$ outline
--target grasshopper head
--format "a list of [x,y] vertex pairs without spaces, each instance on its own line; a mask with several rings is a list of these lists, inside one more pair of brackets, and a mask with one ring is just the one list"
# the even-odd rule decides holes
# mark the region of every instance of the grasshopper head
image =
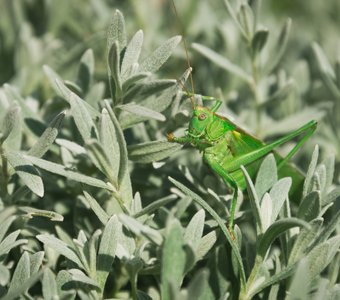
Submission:
[[206,127],[212,122],[213,118],[213,113],[209,108],[200,106],[196,106],[193,112],[193,115],[190,121],[188,134],[189,136],[198,138],[204,135]]

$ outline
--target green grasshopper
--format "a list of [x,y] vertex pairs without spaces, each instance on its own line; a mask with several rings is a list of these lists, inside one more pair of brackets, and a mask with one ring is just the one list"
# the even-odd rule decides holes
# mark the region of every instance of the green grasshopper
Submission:
[[[167,138],[169,142],[173,142],[181,144],[190,144],[201,152],[203,152],[203,158],[213,171],[220,175],[227,185],[234,190],[231,204],[228,228],[232,237],[234,237],[233,230],[238,191],[239,189],[242,191],[246,189],[246,182],[241,168],[242,164],[245,168],[253,181],[258,169],[261,162],[266,155],[273,151],[280,177],[290,176],[293,180],[293,184],[291,190],[291,194],[297,194],[301,188],[301,184],[303,183],[304,177],[298,169],[286,162],[292,157],[314,132],[317,126],[317,122],[313,120],[291,133],[286,135],[270,144],[266,144],[241,128],[228,119],[216,113],[222,103],[219,99],[207,96],[201,96],[202,100],[215,101],[212,108],[197,105],[196,106],[193,79],[190,71],[190,80],[193,93],[185,92],[184,94],[191,99],[193,111],[193,115],[189,124],[189,128],[184,136],[180,137],[175,137],[172,133],[168,133]],[[303,136],[288,154],[284,158],[275,152],[274,149],[298,136]],[[191,67],[186,42],[183,38],[186,57],[188,66],[191,72]],[[176,18],[180,21],[174,1],[172,3]],[[179,84],[184,87],[183,83],[179,80]]]
[[[210,167],[214,171],[223,178],[226,184],[234,190],[231,205],[228,226],[230,232],[233,237],[233,229],[238,190],[245,190],[246,186],[246,182],[241,167],[242,165],[246,167],[247,171],[252,179],[255,177],[260,163],[265,156],[273,151],[277,147],[299,136],[303,136],[288,154],[284,158],[274,152],[280,177],[288,175],[301,181],[302,174],[294,167],[285,163],[292,157],[314,132],[317,126],[317,122],[313,120],[291,133],[286,135],[270,144],[266,144],[239,127],[228,119],[216,113],[221,105],[221,101],[212,97],[202,96],[202,100],[215,100],[214,105],[210,108],[203,106],[197,106],[192,100],[193,110],[193,115],[189,124],[189,128],[184,136],[180,137],[175,137],[172,132],[167,135],[168,141],[183,144],[189,144],[196,148],[203,153],[203,159]],[[194,99],[194,94],[186,93],[186,94]]]

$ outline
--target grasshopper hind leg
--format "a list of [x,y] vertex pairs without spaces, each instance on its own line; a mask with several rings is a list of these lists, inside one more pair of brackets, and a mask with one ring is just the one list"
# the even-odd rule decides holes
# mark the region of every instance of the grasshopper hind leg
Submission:
[[236,181],[235,181],[231,175],[227,173],[224,169],[215,159],[213,155],[205,153],[204,158],[209,165],[216,173],[220,175],[227,184],[232,187],[233,191],[233,195],[231,204],[230,213],[228,224],[228,229],[231,236],[233,240],[235,240],[234,229],[233,231],[236,207],[238,198],[238,192],[239,188]]

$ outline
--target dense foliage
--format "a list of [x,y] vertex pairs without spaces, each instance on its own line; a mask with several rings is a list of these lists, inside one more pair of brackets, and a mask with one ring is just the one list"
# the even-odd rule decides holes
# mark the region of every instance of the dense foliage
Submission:
[[[177,1],[177,17],[170,1],[25,0],[0,2],[0,202],[0,299],[203,299],[339,299],[340,239],[340,176],[340,70],[339,49],[340,2],[336,0],[322,1],[263,1],[259,0]],[[239,194],[235,229],[236,239],[232,240],[225,225],[229,212],[232,191],[204,163],[198,150],[166,142],[167,132],[184,133],[191,115],[191,104],[182,94],[183,81],[191,91],[188,65],[181,37],[184,33],[187,42],[193,75],[195,93],[219,98],[224,102],[219,112],[266,142],[295,130],[312,119],[319,122],[317,131],[293,158],[294,163],[307,175],[299,199],[289,199],[289,191],[293,183],[290,177],[279,178],[274,156],[269,154],[262,163],[253,183],[244,166],[243,170],[248,186],[247,191]],[[283,155],[295,145],[294,141],[277,150]]]

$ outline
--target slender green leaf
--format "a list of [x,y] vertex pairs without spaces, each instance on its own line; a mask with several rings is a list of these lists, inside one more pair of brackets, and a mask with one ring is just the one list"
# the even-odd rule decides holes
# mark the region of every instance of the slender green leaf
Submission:
[[85,273],[78,269],[71,269],[67,271],[72,275],[72,280],[78,282],[85,283],[83,284],[90,285],[95,287],[99,287],[97,282],[86,275],[85,274]]
[[260,206],[260,202],[258,198],[257,193],[250,177],[248,173],[245,168],[241,165],[241,169],[245,177],[247,184],[247,192],[248,192],[251,205],[253,214],[255,218],[257,230],[259,234],[264,232],[263,227],[261,216]]
[[109,52],[110,49],[114,42],[115,42],[119,45],[119,49],[122,50],[126,45],[126,41],[125,22],[124,17],[122,13],[118,10],[117,9],[114,13],[112,20],[107,32],[107,51]]
[[3,218],[1,222],[0,233],[0,242],[2,241],[7,231],[13,222],[16,218],[16,216],[9,216],[8,218],[4,219]]
[[8,268],[1,264],[0,265],[0,284],[3,286],[5,286],[9,283],[11,274]]
[[33,165],[31,161],[25,156],[20,153],[16,152],[6,152],[6,157],[10,165],[14,168],[15,172],[22,180],[29,189],[34,193],[40,197],[43,197],[44,193],[44,186],[40,175],[37,169]]
[[0,130],[1,134],[0,135],[0,144],[4,142],[8,137],[11,133],[13,129],[18,123],[20,119],[20,116],[21,108],[16,104],[10,107],[9,107],[3,120],[1,129]]
[[64,256],[75,263],[76,264],[81,268],[83,268],[83,265],[78,257],[73,250],[71,250],[67,244],[53,236],[46,234],[39,234],[41,235],[37,235],[37,239],[47,246],[48,247],[49,247],[58,253]]
[[256,31],[253,37],[252,42],[252,48],[254,53],[260,53],[266,43],[268,38],[269,31],[266,27],[265,29],[260,29]]
[[88,49],[83,55],[81,58],[79,67],[78,72],[77,84],[79,85],[83,93],[86,94],[89,90],[92,83],[94,72],[94,56],[93,51],[92,49]]
[[115,215],[110,218],[105,227],[102,235],[100,245],[99,243],[99,248],[97,260],[97,278],[99,286],[103,291],[107,277],[111,269],[114,258],[116,254],[116,250],[118,243],[119,237],[121,233],[121,224],[118,219],[116,215]]
[[175,289],[175,291],[179,291],[182,281],[184,273],[186,261],[186,255],[184,247],[185,243],[183,236],[182,228],[177,220],[173,220],[168,226],[166,235],[162,250],[161,273],[161,291],[162,299],[167,300],[173,299],[171,289]]
[[43,277],[42,282],[42,286],[43,298],[46,300],[53,300],[59,297],[58,292],[56,278],[52,271],[48,268],[45,268]]
[[9,254],[7,253],[13,248],[20,245],[28,243],[27,242],[27,240],[23,239],[17,240],[18,235],[19,237],[20,231],[21,230],[16,230],[4,238],[0,244],[0,257],[5,254]]
[[287,47],[289,35],[291,29],[292,21],[289,17],[282,28],[275,46],[272,51],[271,58],[269,61],[270,63],[267,68],[266,67],[265,73],[269,74],[270,73],[275,69],[281,60],[282,57]]
[[108,157],[105,151],[101,145],[97,140],[92,139],[86,142],[86,147],[88,151],[88,154],[91,160],[97,168],[100,171],[107,177],[110,182],[115,182],[114,172],[111,165]]
[[136,162],[144,163],[148,163],[164,159],[168,157],[176,151],[182,148],[182,145],[166,142],[168,141],[154,141],[152,142],[148,142],[135,145],[128,147],[129,159]]
[[61,112],[63,113],[58,114],[51,122],[35,144],[34,144],[28,152],[28,154],[34,156],[38,157],[42,157],[49,149],[57,137],[59,128],[64,118],[65,114],[65,112]]
[[[122,84],[120,72],[120,52],[118,44],[116,40],[112,45],[108,55],[108,61],[109,73],[112,78],[114,81],[115,86],[114,87],[115,94],[111,96],[113,96],[116,102],[116,103],[120,102],[120,98],[122,95]],[[116,100],[118,99],[119,101]]]
[[130,217],[122,214],[118,216],[120,220],[123,224],[125,226],[136,235],[140,236],[144,236],[151,241],[156,244],[159,245],[162,243],[163,239],[160,233],[156,230],[146,225],[144,225],[135,219]]
[[254,17],[253,12],[250,6],[245,2],[246,3],[241,4],[241,6],[239,12],[237,16],[240,24],[244,30],[245,34],[246,32],[246,37],[250,40],[252,39],[254,30]]
[[135,104],[131,103],[128,103],[128,104],[117,106],[117,108],[140,116],[145,117],[149,119],[154,119],[160,121],[165,121],[166,119],[164,115],[160,113],[140,105]]
[[69,98],[71,109],[71,113],[73,117],[77,127],[82,137],[84,142],[91,138],[96,138],[98,137],[98,133],[95,125],[88,110],[84,103],[87,103],[75,94],[71,93]]
[[255,184],[255,189],[257,193],[258,199],[262,199],[263,195],[276,183],[278,179],[276,162],[273,154],[268,154],[270,155],[266,156],[261,165],[258,171]]
[[196,255],[196,259],[199,260],[203,258],[211,249],[216,242],[217,240],[218,235],[216,231],[217,230],[214,230],[203,236],[199,242],[197,249],[195,253]]
[[303,197],[306,197],[309,192],[311,191],[312,185],[312,180],[316,167],[318,159],[319,153],[319,149],[318,145],[316,145],[312,156],[311,162],[310,162],[303,188]]
[[285,200],[288,198],[288,194],[291,186],[292,184],[292,179],[290,178],[283,178],[274,184],[269,194],[273,202],[272,201],[273,206],[272,217],[271,222],[274,222],[276,220],[283,205]]
[[188,196],[190,197],[196,202],[211,215],[218,224],[231,247],[233,251],[237,261],[240,271],[240,278],[241,288],[244,289],[246,283],[244,267],[242,261],[242,260],[238,246],[235,242],[231,237],[229,232],[223,221],[212,208],[208,205],[206,201],[205,201],[195,193],[179,182],[170,177],[169,176],[169,180],[182,191]]
[[133,86],[133,88],[129,89],[125,95],[124,96],[124,102],[136,101],[138,99],[143,99],[143,100],[148,97],[155,95],[158,93],[162,92],[171,87],[173,87],[178,83],[174,80],[168,80],[162,79],[164,80],[154,80],[140,83]]
[[153,73],[157,71],[168,59],[172,53],[172,52],[179,43],[181,41],[181,37],[180,36],[176,36],[174,37],[169,39],[165,42],[158,48],[149,56],[141,62],[140,69],[143,72],[151,72]]
[[304,300],[311,299],[308,297],[309,279],[309,271],[308,262],[306,259],[302,259],[304,260],[301,260],[291,281],[291,283],[287,296],[284,300],[290,300],[299,299]]
[[48,218],[52,221],[57,221],[62,222],[64,218],[63,216],[55,212],[51,211],[44,210],[33,208],[35,207],[26,207],[23,206],[19,207],[19,210],[25,213],[25,217],[32,218],[35,216],[44,217]]
[[319,191],[312,191],[312,192],[307,195],[307,196],[303,198],[302,202],[300,204],[298,212],[298,217],[307,221],[310,221],[314,219],[319,216],[321,208],[321,204],[320,193]]
[[290,253],[288,264],[292,264],[296,262],[304,253],[307,248],[319,233],[321,227],[324,221],[320,218],[313,220],[310,224],[311,228],[302,228],[294,243],[294,245]]
[[113,190],[113,187],[107,184],[101,180],[88,176],[69,170],[68,168],[62,165],[51,162],[38,158],[31,156],[25,155],[25,158],[36,166],[44,170],[51,172],[51,173],[63,176],[80,183],[83,183],[88,185],[106,189],[111,190]]
[[123,132],[117,119],[111,107],[107,101],[105,101],[105,106],[111,120],[114,126],[116,134],[116,138],[119,145],[120,157],[119,169],[118,178],[118,182],[120,193],[125,204],[128,208],[130,205],[133,197],[132,192],[131,182],[128,170],[128,154],[126,146],[126,142],[124,137]]
[[131,40],[128,45],[125,52],[124,57],[122,61],[121,71],[122,77],[122,81],[124,81],[129,77],[130,77],[133,65],[137,63],[139,58],[140,53],[142,48],[143,40],[143,30],[138,30]]
[[114,124],[111,119],[107,110],[104,108],[102,111],[100,122],[100,141],[103,147],[107,157],[110,163],[112,174],[114,182],[118,182],[118,178],[120,162],[120,148],[119,141],[116,134],[116,130]]
[[90,194],[85,191],[84,192],[83,191],[85,198],[93,211],[101,222],[102,224],[106,225],[109,219],[109,216],[102,208],[96,200]]
[[174,195],[170,195],[155,201],[150,204],[144,208],[137,212],[133,215],[134,218],[138,218],[145,215],[151,215],[154,211],[163,207],[167,204],[177,199],[179,199]]
[[275,222],[269,227],[262,237],[258,247],[258,255],[259,255],[263,258],[264,258],[272,242],[280,235],[289,229],[295,227],[303,227],[310,228],[310,225],[304,221],[296,218],[285,218],[287,219],[282,219]]
[[13,293],[16,290],[20,288],[24,285],[25,285],[31,274],[30,269],[30,261],[29,256],[27,252],[24,252],[19,260],[12,277],[10,285],[8,291],[9,294]]
[[201,209],[192,217],[188,225],[185,230],[184,235],[184,240],[192,246],[195,251],[197,248],[202,236],[203,232],[205,216],[205,210]]

